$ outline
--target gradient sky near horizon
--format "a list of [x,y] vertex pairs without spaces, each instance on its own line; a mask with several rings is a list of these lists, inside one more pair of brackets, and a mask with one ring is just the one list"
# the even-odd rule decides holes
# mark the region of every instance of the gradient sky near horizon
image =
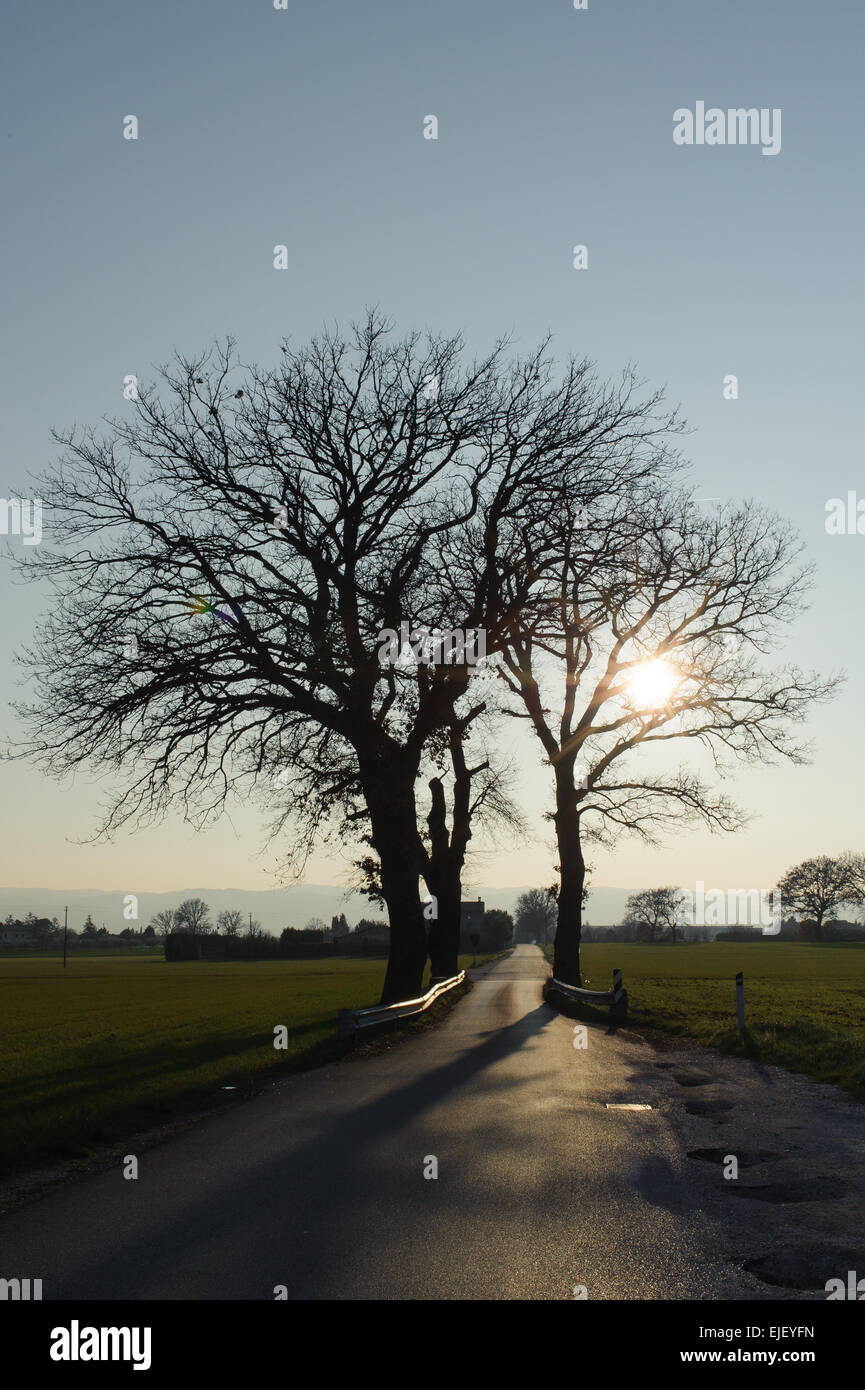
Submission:
[[[791,629],[784,657],[822,671],[847,669],[847,688],[809,721],[816,752],[810,767],[745,770],[727,788],[756,815],[748,831],[723,838],[695,828],[654,851],[623,839],[614,852],[591,852],[595,882],[633,888],[662,883],[770,886],[788,865],[810,854],[865,847],[857,777],[863,661],[860,621],[865,536],[826,534],[826,500],[865,492],[861,420],[865,105],[860,100],[865,8],[851,0],[590,2],[581,12],[568,0],[371,0],[273,8],[271,0],[153,0],[145,6],[119,1],[6,7],[0,91],[3,207],[0,497],[31,496],[26,477],[55,455],[49,431],[124,413],[123,378],[232,333],[242,358],[270,364],[284,335],[299,343],[334,319],[343,324],[377,303],[398,326],[464,332],[470,352],[508,331],[523,349],[551,330],[554,352],[588,354],[608,376],[633,361],[651,386],[664,385],[695,431],[685,442],[699,496],[752,497],[793,520],[818,568],[811,609]],[[254,888],[274,886],[257,808],[234,802],[229,819],[201,836],[178,821],[85,848],[71,842],[93,827],[99,791],[83,777],[61,787],[38,772],[0,759],[0,884],[162,891],[194,884]],[[527,731],[520,756],[529,836],[477,854],[465,886],[550,883],[554,873],[547,810],[550,782]],[[696,105],[782,109],[782,150],[773,158],[750,146],[675,146],[672,112]],[[48,596],[14,583],[6,560],[0,561],[0,751],[15,744],[13,652],[29,637]],[[347,865],[319,854],[308,866],[307,882],[343,883]],[[273,270],[273,247],[288,245],[289,270]],[[589,269],[573,270],[576,243],[588,245]],[[722,398],[724,376],[738,376],[739,400]],[[139,139],[123,140],[125,115],[139,117]],[[422,138],[426,115],[438,117],[438,140]]]

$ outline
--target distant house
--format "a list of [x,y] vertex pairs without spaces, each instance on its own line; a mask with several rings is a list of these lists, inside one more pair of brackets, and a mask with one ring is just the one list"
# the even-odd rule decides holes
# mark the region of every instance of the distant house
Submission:
[[48,945],[55,926],[49,918],[37,918],[31,915],[24,921],[13,919],[0,924],[0,946],[13,947],[27,947],[34,946],[38,948]]
[[32,944],[35,938],[34,928],[19,922],[11,924],[0,924],[0,945],[9,946],[24,946]]
[[482,936],[483,920],[485,912],[485,903],[481,898],[471,901],[462,901],[460,912],[460,943],[464,950],[470,950],[473,945],[471,939],[472,935]]

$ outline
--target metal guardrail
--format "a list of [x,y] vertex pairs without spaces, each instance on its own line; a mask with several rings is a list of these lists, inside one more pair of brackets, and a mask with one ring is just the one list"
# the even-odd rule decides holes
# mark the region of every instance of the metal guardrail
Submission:
[[423,1012],[440,996],[463,982],[467,973],[463,970],[457,975],[441,982],[432,987],[422,996],[416,999],[354,1010],[340,1010],[338,1016],[338,1032],[340,1037],[348,1037],[354,1035],[359,1030]]
[[614,969],[613,974],[613,988],[609,991],[596,991],[574,986],[559,980],[554,975],[549,983],[549,988],[557,990],[566,997],[578,1002],[583,1002],[593,1004],[606,1004],[620,1009],[624,1012],[627,1008],[627,993],[622,986],[622,973],[621,969]]

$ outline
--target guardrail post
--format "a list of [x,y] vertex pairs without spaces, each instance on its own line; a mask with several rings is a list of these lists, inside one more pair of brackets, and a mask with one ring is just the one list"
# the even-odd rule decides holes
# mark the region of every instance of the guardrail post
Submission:
[[622,983],[622,969],[613,969],[613,982],[612,997],[610,1009],[610,1023],[622,1023],[626,1021],[627,1015],[628,997]]

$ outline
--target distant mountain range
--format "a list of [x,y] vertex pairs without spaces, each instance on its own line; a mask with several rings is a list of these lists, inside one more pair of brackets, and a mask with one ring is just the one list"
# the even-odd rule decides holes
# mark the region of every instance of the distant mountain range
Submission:
[[[211,906],[213,921],[222,909],[235,909],[258,920],[266,932],[277,935],[287,926],[303,928],[312,917],[322,918],[329,927],[332,916],[343,912],[352,928],[362,917],[377,918],[386,914],[359,894],[347,894],[338,886],[305,884],[270,890],[215,889],[194,887],[162,893],[138,892],[138,918],[124,918],[125,892],[89,889],[55,890],[40,888],[0,888],[0,921],[10,914],[18,920],[31,911],[38,917],[57,917],[62,924],[65,904],[69,907],[69,926],[79,931],[89,913],[97,927],[103,924],[113,935],[127,926],[146,926],[156,912],[176,907],[186,898],[200,897]],[[599,887],[592,890],[587,915],[592,925],[608,925],[621,920],[629,890]],[[465,893],[467,898],[482,898],[487,908],[498,908],[513,912],[518,896],[534,884],[504,888],[474,887]]]

